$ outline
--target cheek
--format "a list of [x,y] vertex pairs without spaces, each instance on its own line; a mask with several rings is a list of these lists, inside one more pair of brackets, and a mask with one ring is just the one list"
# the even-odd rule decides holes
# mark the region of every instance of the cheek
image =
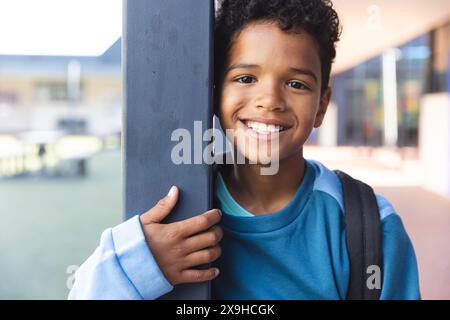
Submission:
[[220,114],[223,119],[222,120],[226,122],[233,121],[233,117],[238,110],[247,104],[247,99],[244,93],[238,90],[229,86],[224,88],[221,94],[222,98],[220,104]]
[[306,128],[313,125],[314,123],[319,106],[319,100],[315,97],[311,97],[306,99],[302,99],[302,101],[297,101],[294,105],[299,107],[294,109],[298,123],[300,128]]
[[302,112],[296,115],[299,120],[298,120],[301,127],[305,127],[306,128],[310,126],[314,123],[315,115],[315,114],[314,110],[310,110],[309,112]]
[[230,107],[235,106],[233,105],[241,104],[246,100],[245,95],[246,97],[245,90],[241,89],[231,84],[231,85],[224,86],[222,93],[223,100],[222,100],[224,104]]

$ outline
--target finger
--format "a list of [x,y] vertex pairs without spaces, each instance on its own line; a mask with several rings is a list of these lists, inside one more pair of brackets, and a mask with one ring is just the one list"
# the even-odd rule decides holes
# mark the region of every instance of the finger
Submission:
[[200,215],[195,216],[191,218],[181,221],[175,223],[180,230],[182,230],[182,236],[187,237],[191,236],[200,232],[206,230],[219,223],[221,219],[221,214],[220,210],[216,209],[211,210],[206,212]]
[[204,232],[193,236],[186,239],[184,245],[185,250],[186,248],[186,253],[190,253],[194,252],[210,247],[217,245],[221,241],[223,237],[223,231],[221,227],[216,225]]
[[174,186],[170,190],[166,197],[163,198],[158,201],[155,206],[141,216],[141,220],[143,224],[154,223],[160,223],[172,210],[175,206],[177,202],[179,195],[178,187]]
[[182,279],[182,282],[187,283],[195,283],[208,281],[212,280],[218,276],[219,274],[219,269],[215,268],[209,268],[211,269],[203,270],[199,270],[191,269],[182,271],[181,275]]
[[221,248],[219,246],[215,246],[210,248],[195,252],[188,255],[184,260],[185,264],[183,265],[187,268],[189,268],[194,267],[213,262],[219,258],[222,252]]

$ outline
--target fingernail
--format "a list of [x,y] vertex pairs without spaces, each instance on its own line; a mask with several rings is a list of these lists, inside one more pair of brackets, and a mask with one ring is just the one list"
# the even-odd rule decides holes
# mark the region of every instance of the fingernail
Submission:
[[215,269],[215,277],[216,277],[220,274],[220,270],[219,269]]
[[169,191],[168,196],[168,197],[172,197],[174,194],[176,190],[175,186],[172,186]]
[[218,211],[220,215],[221,216],[222,216],[222,212],[219,208]]

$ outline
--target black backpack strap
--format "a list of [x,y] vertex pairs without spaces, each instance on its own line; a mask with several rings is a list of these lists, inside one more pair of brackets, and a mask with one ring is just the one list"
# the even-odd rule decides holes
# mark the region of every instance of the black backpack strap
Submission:
[[336,170],[335,172],[341,180],[343,191],[343,195],[345,211],[346,235],[346,242],[350,263],[350,276],[348,289],[346,298],[350,300],[379,300],[381,292],[381,286],[378,288],[369,288],[367,281],[372,274],[373,270],[373,266],[378,267],[381,285],[383,272],[381,238],[381,226],[379,210],[373,189],[368,185],[351,177],[344,172]]

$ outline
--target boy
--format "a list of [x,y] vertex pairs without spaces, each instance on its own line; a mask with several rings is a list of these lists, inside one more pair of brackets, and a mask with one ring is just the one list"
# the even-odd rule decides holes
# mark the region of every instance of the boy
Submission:
[[[325,0],[224,0],[216,20],[216,94],[216,111],[223,129],[235,132],[231,137],[235,153],[240,153],[254,164],[232,164],[218,172],[215,180],[217,208],[187,220],[165,225],[160,223],[170,213],[178,198],[178,188],[172,187],[168,196],[147,212],[103,233],[99,247],[77,272],[69,298],[82,299],[155,299],[167,293],[177,284],[212,280],[212,299],[345,299],[349,280],[349,261],[346,246],[342,187],[336,174],[317,162],[304,160],[302,149],[312,129],[321,125],[331,96],[329,80],[332,61],[335,57],[335,44],[339,38],[339,19],[330,2]],[[376,195],[381,218],[384,274],[381,299],[419,299],[418,274],[414,250],[398,215],[385,199]],[[271,152],[278,154],[279,170],[275,175],[261,175],[261,149],[248,147],[246,141],[252,141],[278,142],[277,148],[272,144]],[[199,270],[194,267],[211,262],[211,269]]]

